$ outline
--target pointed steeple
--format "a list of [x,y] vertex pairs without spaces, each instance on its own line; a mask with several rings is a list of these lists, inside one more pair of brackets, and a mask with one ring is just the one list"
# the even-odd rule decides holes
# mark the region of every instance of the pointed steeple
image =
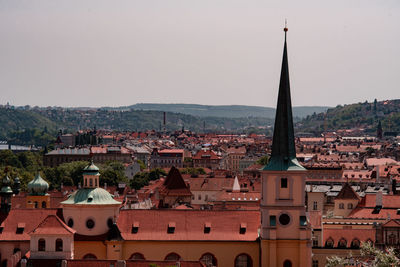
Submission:
[[297,161],[296,156],[292,110],[290,90],[289,73],[286,37],[288,29],[284,27],[285,37],[283,55],[279,88],[278,98],[275,121],[271,157],[268,164],[262,169],[267,170],[281,171],[294,170],[305,170]]

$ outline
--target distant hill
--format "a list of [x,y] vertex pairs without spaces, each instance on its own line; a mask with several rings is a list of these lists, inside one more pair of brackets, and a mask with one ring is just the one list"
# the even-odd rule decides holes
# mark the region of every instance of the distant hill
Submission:
[[[18,108],[0,108],[0,140],[7,140],[14,143],[21,144],[34,144],[42,146],[46,144],[46,140],[50,140],[55,137],[58,130],[62,129],[70,132],[74,132],[80,129],[85,129],[92,128],[122,131],[135,131],[158,130],[162,129],[163,117],[163,111],[147,110],[115,110],[88,108],[81,109],[77,108],[72,109],[55,107],[56,108],[36,108],[30,109]],[[262,117],[235,118],[215,117],[205,117],[195,116],[179,113],[166,112],[166,131],[173,131],[180,130],[183,128],[198,132],[230,133],[270,133],[273,119]]]
[[300,121],[296,125],[298,130],[306,132],[322,132],[324,128],[324,124],[326,124],[327,130],[332,130],[357,128],[361,128],[365,129],[365,132],[375,135],[376,133],[378,122],[381,120],[383,131],[395,131],[400,132],[400,99],[396,100],[392,100],[368,102],[346,105],[328,109],[326,113],[326,123],[324,122],[325,118],[325,113],[321,113],[310,115]]
[[[124,107],[112,108],[106,108],[104,109],[123,110],[127,110],[131,109],[136,110],[153,110],[177,113],[203,117],[216,117],[235,118],[258,117],[269,118],[273,119],[275,116],[275,108],[255,106],[235,105],[209,105],[187,104],[167,104],[145,103],[139,103],[134,105]],[[324,112],[330,107],[316,106],[300,106],[298,107],[293,107],[293,113],[294,117],[303,118],[314,113]]]

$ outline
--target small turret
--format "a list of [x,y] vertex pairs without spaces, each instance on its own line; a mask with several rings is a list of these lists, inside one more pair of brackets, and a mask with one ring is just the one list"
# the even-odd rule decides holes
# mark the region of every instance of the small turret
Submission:
[[11,189],[13,189],[13,193],[16,195],[18,195],[20,192],[20,186],[21,184],[19,176],[18,178],[17,176],[14,180],[13,188]]
[[86,188],[95,188],[99,187],[99,175],[100,177],[99,168],[95,165],[94,164],[92,160],[91,163],[83,169],[83,177],[84,183],[83,187]]
[[10,186],[11,182],[10,178],[9,178],[7,172],[6,175],[3,179],[2,182],[2,187],[0,192],[1,198],[1,212],[6,213],[7,213],[10,211],[11,207],[11,199],[13,192]]

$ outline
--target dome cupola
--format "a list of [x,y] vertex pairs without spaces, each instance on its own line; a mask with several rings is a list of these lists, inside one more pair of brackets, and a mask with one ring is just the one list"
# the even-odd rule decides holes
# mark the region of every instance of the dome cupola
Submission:
[[30,182],[28,184],[28,191],[30,195],[45,195],[49,187],[49,184],[41,177],[39,172],[38,172],[34,179]]

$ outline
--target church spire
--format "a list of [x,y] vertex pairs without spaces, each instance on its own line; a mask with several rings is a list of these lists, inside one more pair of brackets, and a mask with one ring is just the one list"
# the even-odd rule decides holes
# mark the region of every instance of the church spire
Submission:
[[305,170],[297,161],[296,156],[293,121],[290,88],[288,62],[286,37],[288,29],[285,22],[285,29],[284,27],[285,36],[283,56],[282,63],[280,80],[278,98],[275,121],[273,139],[271,158],[270,159],[269,164],[264,167],[264,170],[284,171],[291,170]]

